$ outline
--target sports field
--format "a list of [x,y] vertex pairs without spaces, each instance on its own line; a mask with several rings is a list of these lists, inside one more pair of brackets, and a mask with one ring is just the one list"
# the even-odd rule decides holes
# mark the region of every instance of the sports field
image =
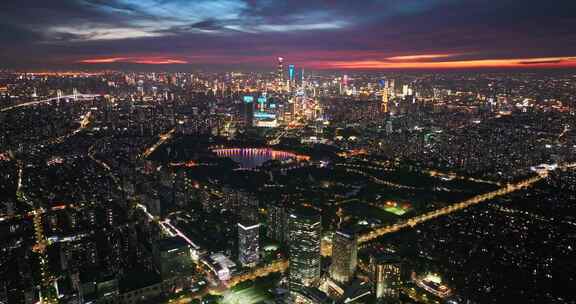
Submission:
[[401,216],[405,214],[409,209],[404,209],[400,207],[396,207],[388,206],[384,208],[384,210],[390,213],[394,214],[398,216]]
[[223,299],[219,302],[222,304],[255,304],[260,303],[264,301],[269,298],[267,293],[255,287],[250,287],[245,289],[237,290],[230,290],[223,294]]

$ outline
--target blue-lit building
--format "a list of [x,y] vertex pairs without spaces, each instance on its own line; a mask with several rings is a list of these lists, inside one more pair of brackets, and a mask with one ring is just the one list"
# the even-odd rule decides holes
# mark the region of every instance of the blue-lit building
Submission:
[[260,111],[264,111],[266,107],[267,99],[265,95],[263,95],[258,98],[258,108]]

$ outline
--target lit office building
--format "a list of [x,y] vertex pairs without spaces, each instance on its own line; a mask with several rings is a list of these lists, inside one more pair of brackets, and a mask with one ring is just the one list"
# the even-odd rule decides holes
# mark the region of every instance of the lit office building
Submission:
[[252,126],[253,122],[254,112],[254,97],[248,95],[243,97],[243,100],[241,108],[242,110],[242,117],[244,121],[244,125],[248,127]]
[[289,286],[291,297],[294,298],[300,293],[308,287],[316,284],[320,278],[321,266],[320,246],[321,244],[321,217],[319,213],[312,209],[300,209],[290,212],[288,217],[289,233]]
[[337,231],[334,235],[332,243],[332,264],[330,268],[330,277],[335,281],[341,284],[346,284],[352,280],[357,267],[357,239],[355,235],[340,231]]
[[284,79],[284,73],[283,60],[285,60],[281,57],[278,57],[277,70],[277,75],[276,75],[278,83],[281,85],[283,85]]
[[296,75],[295,65],[291,64],[290,64],[288,69],[289,81],[290,90],[294,90],[293,89],[295,86],[295,81]]
[[389,92],[387,87],[385,87],[385,88],[381,90],[381,112],[384,113],[388,113],[389,111],[388,107],[389,99]]
[[259,223],[251,225],[245,225],[241,223],[238,223],[238,235],[239,239],[238,244],[239,248],[239,260],[242,265],[246,267],[253,267],[258,263],[259,259],[259,233],[260,225]]
[[284,242],[286,233],[286,211],[283,205],[279,203],[274,203],[269,205],[268,209],[267,220],[267,234],[268,238],[275,240],[279,242]]
[[383,255],[385,256],[372,256],[370,259],[370,264],[373,283],[373,292],[376,298],[386,303],[397,303],[400,291],[401,283],[401,261],[396,257]]

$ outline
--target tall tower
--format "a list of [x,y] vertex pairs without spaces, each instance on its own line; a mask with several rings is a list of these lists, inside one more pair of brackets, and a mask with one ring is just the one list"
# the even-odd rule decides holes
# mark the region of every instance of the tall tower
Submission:
[[388,109],[389,95],[390,91],[389,88],[389,84],[387,80],[386,79],[382,79],[379,81],[381,97],[381,101],[380,112],[383,113],[388,113]]
[[330,277],[335,281],[341,284],[346,284],[352,280],[357,267],[357,239],[355,235],[342,231],[337,231],[334,235],[333,241],[332,264],[330,268]]
[[388,92],[389,92],[387,87],[386,87],[381,90],[381,112],[383,113],[387,113],[389,112],[388,107],[389,97]]
[[295,75],[296,77],[295,65],[290,63],[288,71],[289,73],[289,79],[290,85],[292,88],[295,84]]
[[389,91],[389,95],[393,98],[395,98],[396,95],[395,90],[395,81],[394,79],[390,79],[387,83],[388,83]]
[[313,209],[307,208],[301,208],[291,211],[288,217],[289,233],[289,286],[290,294],[293,299],[297,298],[307,287],[314,286],[320,278],[321,266],[321,257],[320,253],[321,239],[321,215]]
[[267,222],[268,224],[267,236],[270,238],[275,240],[279,242],[284,242],[286,233],[286,214],[284,206],[279,203],[274,203],[269,205],[268,210]]
[[277,76],[276,74],[277,81],[279,85],[283,85],[284,81],[284,76],[283,57],[278,57],[277,60],[278,60],[277,65]]
[[241,221],[238,225],[238,234],[239,240],[238,244],[239,248],[239,259],[240,263],[244,266],[253,267],[258,263],[259,259],[259,232],[260,224],[258,223],[251,225],[245,225]]
[[244,121],[244,125],[247,127],[251,127],[253,123],[254,109],[254,97],[249,95],[247,95],[243,97],[242,110],[242,114],[241,112]]

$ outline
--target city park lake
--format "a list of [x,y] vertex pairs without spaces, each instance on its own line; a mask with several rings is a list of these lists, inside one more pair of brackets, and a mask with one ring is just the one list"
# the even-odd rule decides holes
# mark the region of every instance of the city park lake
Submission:
[[304,155],[300,155],[292,152],[267,148],[220,148],[211,150],[219,157],[231,159],[239,165],[241,169],[253,169],[259,167],[266,162],[272,160],[277,160],[281,162],[285,162],[290,160],[294,160],[298,161],[303,160],[308,160],[311,158]]

